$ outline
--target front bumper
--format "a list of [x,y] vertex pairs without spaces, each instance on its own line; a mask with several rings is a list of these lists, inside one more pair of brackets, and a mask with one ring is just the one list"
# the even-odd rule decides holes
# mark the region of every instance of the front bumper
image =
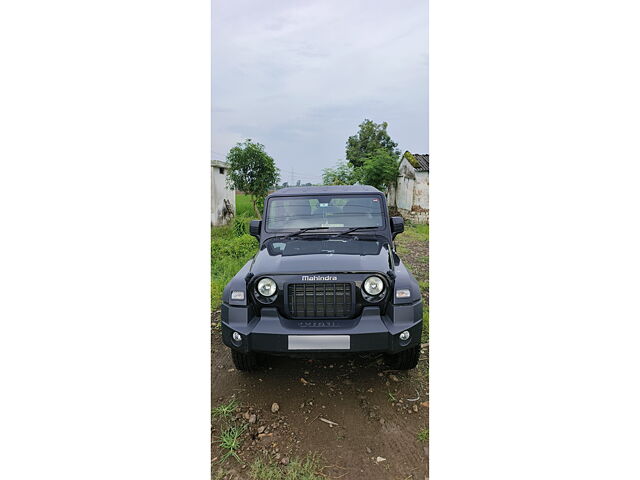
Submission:
[[[405,305],[392,305],[387,310],[387,314],[381,314],[379,307],[365,307],[359,317],[349,320],[291,320],[282,317],[275,308],[262,308],[260,315],[253,315],[251,307],[243,307],[222,304],[222,329],[223,343],[231,348],[244,353],[255,352],[271,353],[340,352],[377,352],[396,353],[419,344],[422,330],[422,300],[413,304]],[[311,336],[315,335],[330,336],[349,336],[349,347],[334,349],[289,349],[289,335],[298,336]],[[400,340],[399,335],[405,330],[410,332],[410,338],[406,341]],[[232,332],[238,332],[243,338],[238,344],[232,338]]]

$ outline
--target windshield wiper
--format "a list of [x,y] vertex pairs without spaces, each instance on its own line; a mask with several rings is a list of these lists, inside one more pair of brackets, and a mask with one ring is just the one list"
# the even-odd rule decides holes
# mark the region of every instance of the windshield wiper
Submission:
[[354,232],[360,230],[364,230],[377,229],[381,227],[373,226],[369,226],[367,227],[354,227],[334,235],[334,237],[337,237],[349,234],[349,233]]
[[312,230],[318,230],[327,229],[330,227],[307,227],[291,233],[284,236],[283,239],[290,238]]

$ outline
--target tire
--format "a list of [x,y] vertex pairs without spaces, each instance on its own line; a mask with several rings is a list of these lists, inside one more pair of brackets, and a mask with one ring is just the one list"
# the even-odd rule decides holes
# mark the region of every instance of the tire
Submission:
[[386,363],[392,368],[398,370],[408,370],[416,367],[420,356],[420,345],[416,345],[416,346],[402,351],[396,354],[385,355]]
[[231,351],[232,357],[233,362],[237,370],[242,371],[251,371],[255,370],[258,364],[256,354],[254,353],[242,353],[232,349]]

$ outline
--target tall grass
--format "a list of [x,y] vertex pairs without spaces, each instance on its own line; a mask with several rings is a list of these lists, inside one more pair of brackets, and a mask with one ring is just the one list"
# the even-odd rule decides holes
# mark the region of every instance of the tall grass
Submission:
[[211,307],[213,311],[220,307],[222,293],[225,286],[231,279],[257,251],[258,243],[256,239],[248,234],[248,225],[251,219],[255,218],[251,201],[249,195],[236,195],[236,215],[229,225],[218,227],[212,227],[211,232]]
[[239,236],[235,235],[233,225],[221,227],[214,227],[211,231],[211,308],[216,309],[220,307],[222,293],[225,286],[229,281],[245,264],[257,252],[258,244],[256,239],[247,234],[243,234]]
[[242,194],[236,194],[236,216],[248,216],[255,219],[255,213],[251,199],[250,195]]

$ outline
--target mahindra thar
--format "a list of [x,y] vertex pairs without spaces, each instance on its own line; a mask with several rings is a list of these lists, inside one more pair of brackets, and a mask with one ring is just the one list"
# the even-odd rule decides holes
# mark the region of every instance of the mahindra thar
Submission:
[[359,186],[285,187],[271,194],[265,199],[263,220],[252,220],[249,232],[259,240],[259,252],[227,283],[222,296],[222,335],[224,344],[230,348],[237,370],[252,370],[258,365],[258,354],[304,355],[334,353],[383,353],[393,369],[412,369],[419,360],[423,305],[418,284],[397,255],[394,246],[394,237],[405,230],[402,217],[389,217],[385,195],[374,187]]

